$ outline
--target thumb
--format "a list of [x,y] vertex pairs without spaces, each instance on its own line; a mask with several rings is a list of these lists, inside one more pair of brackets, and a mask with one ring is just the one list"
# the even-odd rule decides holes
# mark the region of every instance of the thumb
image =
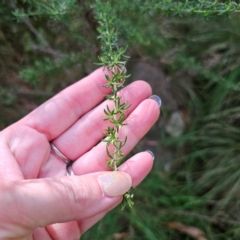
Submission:
[[72,221],[73,220],[79,220],[93,216],[107,209],[116,204],[120,200],[122,195],[130,189],[132,182],[131,178],[126,172],[98,172],[100,173],[89,174],[81,176],[76,176],[57,178],[50,178],[34,180],[27,180],[15,182],[4,180],[0,181],[0,191],[1,195],[0,202],[0,232],[4,229],[8,229],[10,234],[16,233],[16,231],[24,232],[27,234],[35,228],[49,225],[55,223]]

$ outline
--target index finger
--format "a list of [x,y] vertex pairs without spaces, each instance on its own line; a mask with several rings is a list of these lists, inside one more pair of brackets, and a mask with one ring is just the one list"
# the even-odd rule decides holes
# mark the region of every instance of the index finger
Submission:
[[112,91],[108,88],[104,88],[103,86],[107,81],[104,74],[109,74],[108,70],[103,70],[103,68],[99,68],[89,75],[81,80],[65,89],[43,104],[18,122],[17,121],[16,125],[25,125],[30,127],[45,135],[49,141],[57,137],[61,134],[67,129],[83,115],[94,107],[100,102],[102,101],[105,95]]

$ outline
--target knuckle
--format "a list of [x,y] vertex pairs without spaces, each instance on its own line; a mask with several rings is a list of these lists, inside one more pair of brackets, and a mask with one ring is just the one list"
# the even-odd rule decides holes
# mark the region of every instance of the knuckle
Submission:
[[79,179],[76,181],[71,181],[71,183],[67,185],[68,191],[70,193],[70,197],[71,205],[73,204],[74,208],[75,210],[77,205],[78,212],[79,211],[82,211],[87,207],[88,201],[91,195],[91,189],[89,186],[88,182],[83,179],[85,178],[80,178],[80,181]]

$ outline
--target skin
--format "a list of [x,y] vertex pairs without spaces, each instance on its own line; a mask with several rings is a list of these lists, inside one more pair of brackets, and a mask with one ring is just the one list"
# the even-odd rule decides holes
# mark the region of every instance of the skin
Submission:
[[[104,194],[98,181],[98,176],[110,170],[106,166],[106,151],[104,142],[100,142],[103,133],[109,123],[101,120],[105,117],[103,111],[107,104],[111,106],[109,101],[102,102],[104,95],[109,94],[111,90],[102,87],[106,82],[105,75],[107,70],[98,69],[85,78],[64,90],[19,121],[0,132],[0,231],[0,239],[26,239],[45,240],[52,239],[56,240],[77,239],[108,212],[121,202],[122,196],[112,197]],[[153,92],[150,87],[145,81],[136,81],[120,91],[123,101],[129,101],[132,105],[126,112],[127,117],[125,121],[127,125],[120,130],[119,137],[128,135],[127,143],[122,150],[127,155],[158,119],[160,111],[156,102],[149,98]],[[119,171],[127,173],[132,178],[132,186],[136,187],[147,175],[151,169],[153,164],[152,156],[147,152],[141,152],[129,159],[119,167]],[[68,158],[74,161],[73,168],[75,176],[66,176],[66,164],[50,151],[50,140]]]

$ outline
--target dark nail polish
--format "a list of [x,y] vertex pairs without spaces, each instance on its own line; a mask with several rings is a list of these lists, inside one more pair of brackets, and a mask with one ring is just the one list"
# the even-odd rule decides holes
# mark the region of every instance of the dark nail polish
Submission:
[[156,95],[153,95],[149,98],[152,99],[157,102],[158,106],[161,107],[162,102],[160,97]]
[[155,157],[152,151],[148,150],[144,151],[147,152],[152,156],[152,157],[154,161]]

